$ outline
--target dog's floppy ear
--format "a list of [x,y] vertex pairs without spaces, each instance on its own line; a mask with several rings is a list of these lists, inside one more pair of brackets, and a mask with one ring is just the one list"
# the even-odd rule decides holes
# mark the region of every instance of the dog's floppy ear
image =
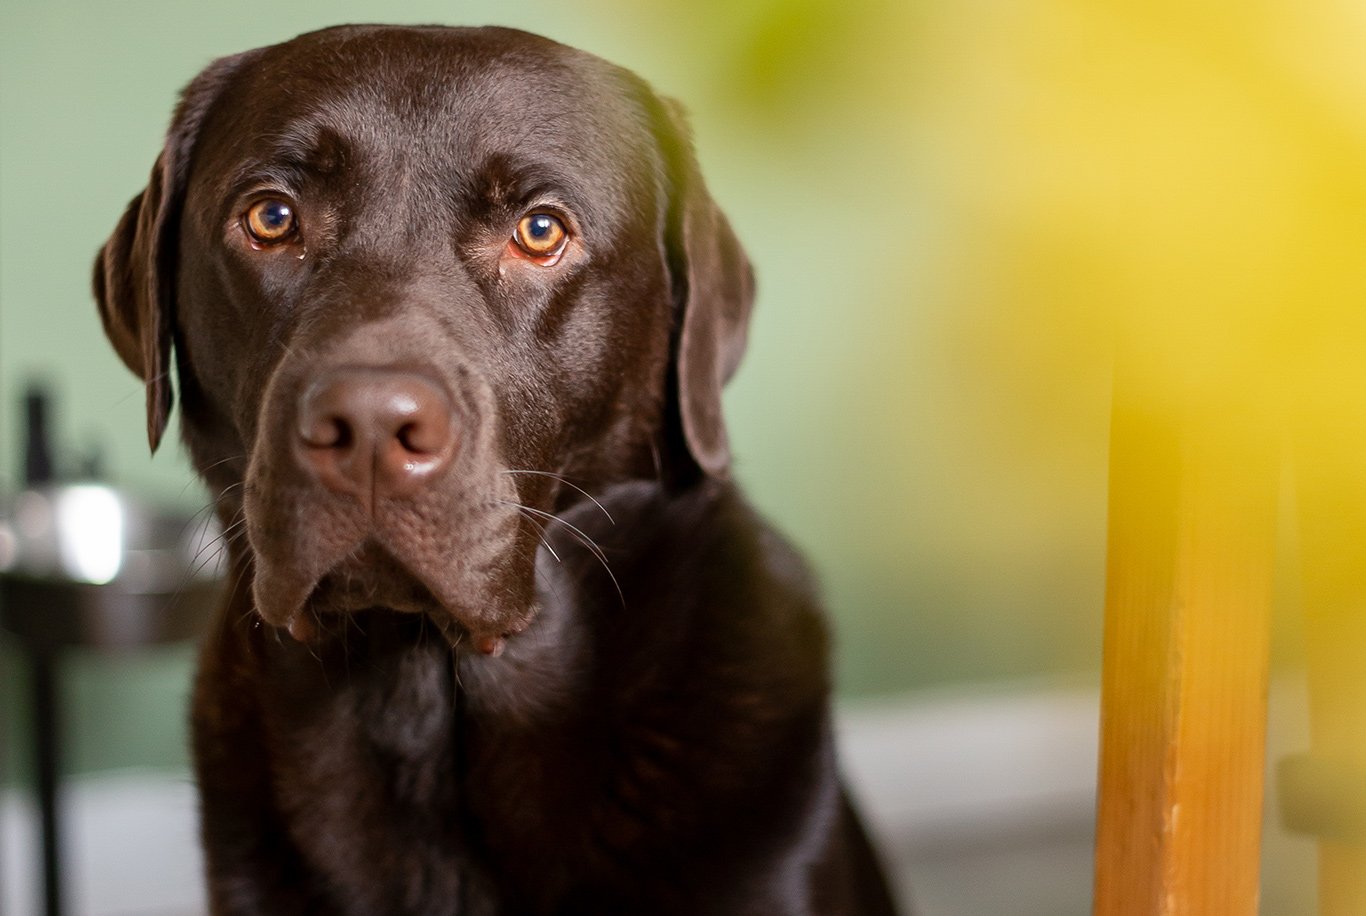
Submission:
[[675,442],[681,439],[692,462],[704,473],[723,478],[729,471],[730,449],[722,414],[721,389],[734,373],[745,349],[748,321],[754,297],[754,279],[750,264],[724,215],[709,195],[700,174],[684,114],[677,103],[666,99],[655,102],[654,113],[658,123],[656,133],[668,172],[669,202],[664,243],[672,282],[675,307],[670,415],[679,428],[671,434]]
[[123,362],[146,383],[148,443],[155,452],[163,436],[173,403],[170,365],[175,309],[177,243],[181,211],[194,144],[207,112],[229,78],[246,54],[217,60],[197,76],[182,93],[161,153],[153,168],[146,189],[133,198],[114,231],[95,259],[93,287],[105,331]]

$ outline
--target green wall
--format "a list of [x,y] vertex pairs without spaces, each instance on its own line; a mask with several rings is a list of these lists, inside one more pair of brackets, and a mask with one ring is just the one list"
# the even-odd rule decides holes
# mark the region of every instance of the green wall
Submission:
[[[815,559],[837,621],[839,682],[846,696],[891,693],[962,681],[1091,671],[1099,654],[1108,365],[1083,311],[1058,316],[1040,276],[1050,252],[1033,252],[1001,212],[983,209],[980,179],[1000,180],[971,163],[976,120],[1009,119],[1009,109],[970,108],[965,123],[951,105],[984,79],[1016,80],[1010,62],[986,61],[975,76],[954,53],[956,34],[919,5],[748,2],[515,4],[311,0],[265,5],[0,0],[0,488],[14,489],[19,463],[17,399],[27,378],[49,379],[60,393],[59,434],[74,451],[99,446],[114,480],[149,499],[196,509],[204,498],[172,436],[156,458],[146,456],[141,389],[105,344],[88,290],[91,259],[127,202],[144,185],[178,89],[213,57],[345,21],[500,23],[536,30],[632,67],[692,110],[704,172],[757,265],[760,293],[748,357],[726,397],[739,475],[758,505]],[[190,650],[119,659],[70,658],[70,728],[76,768],[178,763]],[[22,681],[12,643],[0,650],[9,738],[22,722]],[[992,19],[989,10],[967,6],[949,24]]]

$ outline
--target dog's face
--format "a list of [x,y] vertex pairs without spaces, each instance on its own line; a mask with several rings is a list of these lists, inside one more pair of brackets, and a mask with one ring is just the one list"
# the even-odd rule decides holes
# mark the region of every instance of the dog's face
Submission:
[[317,615],[379,607],[428,613],[453,640],[468,634],[485,648],[526,626],[534,612],[533,569],[542,526],[585,487],[633,477],[723,475],[728,457],[718,393],[739,359],[752,290],[748,264],[702,185],[674,110],[628,73],[580,52],[515,31],[344,27],[216,62],[187,88],[148,188],[135,199],[96,263],[95,287],[106,329],[124,361],[147,382],[149,434],[155,449],[171,410],[170,355],[174,349],[187,445],[229,523],[242,515],[256,607],[264,620],[306,638]]

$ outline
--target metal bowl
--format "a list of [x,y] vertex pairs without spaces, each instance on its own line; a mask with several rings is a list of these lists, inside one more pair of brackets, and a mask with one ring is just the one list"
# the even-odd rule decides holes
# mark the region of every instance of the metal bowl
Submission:
[[105,483],[74,483],[22,491],[0,515],[0,624],[21,637],[43,643],[108,647],[136,646],[192,637],[202,630],[220,589],[225,552],[216,519],[153,511]]

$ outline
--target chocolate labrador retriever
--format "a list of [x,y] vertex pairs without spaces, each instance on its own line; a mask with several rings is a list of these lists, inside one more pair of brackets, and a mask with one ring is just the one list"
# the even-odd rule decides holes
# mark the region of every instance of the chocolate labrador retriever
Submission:
[[825,624],[803,562],[745,503],[731,481],[720,394],[742,353],[754,285],[745,255],[702,183],[678,110],[625,70],[547,40],[507,29],[339,27],[214,62],[186,88],[147,188],[134,199],[96,261],[95,290],[106,331],[124,362],[145,381],[151,447],[164,435],[176,377],[188,454],[213,493],[229,546],[232,587],[201,659],[192,715],[210,898],[214,914],[885,914],[893,909],[873,854],[840,786],[831,739]]

